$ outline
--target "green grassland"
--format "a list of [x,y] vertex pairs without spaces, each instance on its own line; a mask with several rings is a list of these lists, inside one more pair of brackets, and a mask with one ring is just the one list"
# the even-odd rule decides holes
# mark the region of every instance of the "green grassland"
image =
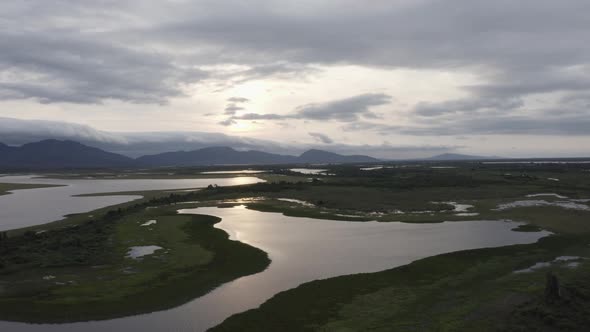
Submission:
[[[366,211],[377,206],[385,210],[399,207],[423,209],[427,201],[453,201],[475,205],[471,211],[479,213],[476,219],[507,219],[528,222],[515,231],[535,231],[546,229],[556,233],[533,244],[464,251],[426,258],[407,265],[382,272],[344,276],[311,282],[278,294],[258,308],[231,317],[210,331],[572,331],[587,331],[590,323],[590,212],[581,210],[573,210],[552,206],[519,207],[502,211],[494,211],[498,204],[527,199],[526,194],[545,193],[556,193],[576,199],[590,197],[590,179],[587,171],[578,169],[541,170],[519,166],[517,171],[528,171],[524,176],[505,176],[506,169],[486,169],[474,171],[468,168],[441,171],[437,174],[461,180],[462,185],[446,185],[439,178],[437,187],[405,188],[388,179],[389,186],[373,193],[365,186],[357,197],[352,194],[353,190],[332,195],[329,191],[338,192],[336,188],[325,187],[308,194],[304,191],[290,192],[292,198],[313,200],[326,194],[323,206],[342,209]],[[562,298],[552,303],[545,302],[546,272],[554,272],[561,284]],[[440,220],[453,220],[452,211],[439,211],[431,216],[409,214],[395,216],[399,220],[410,222],[426,222]],[[538,263],[549,263],[543,267],[522,273],[515,273]],[[406,173],[407,177],[430,177],[433,173],[420,171],[413,174]],[[561,256],[580,257],[573,260],[574,265],[555,259]],[[355,204],[359,197],[374,202],[375,206],[363,202]],[[357,178],[348,178],[347,183],[359,182]],[[558,198],[542,197],[548,201],[558,201]],[[547,180],[548,177],[559,177],[560,181]],[[374,177],[367,182],[376,182]]]
[[[226,233],[212,226],[220,220],[216,217],[200,215],[177,215],[175,209],[167,206],[146,209],[146,204],[135,204],[121,209],[111,210],[100,218],[39,233],[28,231],[22,235],[12,236],[0,243],[0,319],[33,322],[62,322],[112,318],[170,308],[189,301],[204,294],[221,284],[242,276],[259,272],[265,269],[270,262],[266,253],[242,243],[229,240]],[[138,260],[126,256],[131,246],[155,245],[165,248]],[[156,224],[149,226],[140,226],[148,220],[157,220]]]
[[[549,237],[534,244],[465,251],[427,258],[398,268],[376,273],[345,276],[311,282],[278,294],[258,308],[231,317],[211,331],[529,331],[585,330],[590,322],[589,284],[590,264],[584,261],[575,269],[560,264],[528,273],[513,273],[539,262],[551,261],[561,255],[576,255],[589,257],[588,237]],[[550,269],[560,277],[564,287],[571,290],[571,295],[553,306],[544,304],[542,298],[545,285],[545,274]]]

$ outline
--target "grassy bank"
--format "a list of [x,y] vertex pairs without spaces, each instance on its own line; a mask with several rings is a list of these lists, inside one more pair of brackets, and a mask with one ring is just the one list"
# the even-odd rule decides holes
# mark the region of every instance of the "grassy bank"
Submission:
[[[590,197],[590,183],[587,171],[576,168],[547,169],[529,165],[488,167],[474,170],[460,165],[458,169],[439,171],[437,176],[450,178],[435,180],[430,188],[427,181],[416,181],[417,186],[407,187],[408,179],[431,178],[435,172],[425,170],[396,172],[391,170],[377,170],[378,175],[370,176],[345,168],[340,174],[348,174],[345,187],[333,184],[281,192],[282,196],[312,202],[322,199],[321,207],[288,207],[279,202],[260,208],[292,214],[312,214],[313,209],[334,209],[360,215],[372,211],[385,212],[401,208],[407,213],[395,215],[385,213],[374,218],[381,221],[430,222],[445,220],[490,219],[509,219],[528,223],[514,231],[536,231],[546,228],[556,234],[533,244],[464,251],[426,258],[407,265],[382,272],[344,276],[311,282],[278,294],[256,309],[232,316],[210,331],[586,331],[590,323],[590,238],[589,211],[584,209],[584,200],[580,209],[570,209],[558,206],[523,206],[499,210],[498,205],[525,200],[543,200],[550,203],[569,202]],[[458,217],[453,210],[441,210],[430,213],[413,213],[419,210],[426,210],[432,201],[453,201],[474,206],[468,210],[477,216]],[[561,285],[562,298],[550,303],[545,300],[546,275],[549,271],[556,275]],[[556,193],[569,198],[550,197],[526,197],[537,193]],[[396,182],[395,177],[407,178]],[[546,180],[550,177],[561,181]]]
[[[353,221],[420,222],[464,221],[478,219],[510,219],[529,223],[517,231],[549,230],[557,234],[536,244],[469,251],[433,257],[384,272],[341,277],[309,283],[276,296],[260,308],[232,317],[216,329],[224,331],[325,330],[329,331],[400,330],[426,330],[445,331],[510,328],[517,330],[522,326],[546,326],[545,320],[578,327],[586,309],[588,263],[583,259],[575,260],[576,268],[568,267],[569,262],[557,262],[546,268],[521,274],[513,272],[541,262],[549,262],[562,255],[589,257],[590,211],[549,205],[498,209],[499,205],[527,199],[529,194],[554,193],[567,196],[569,200],[590,198],[590,173],[578,168],[570,169],[489,167],[467,163],[452,169],[432,169],[422,166],[363,171],[353,166],[330,166],[330,174],[312,182],[308,176],[275,170],[263,177],[270,182],[234,187],[214,187],[192,192],[132,192],[145,198],[84,214],[73,215],[55,223],[12,232],[0,244],[0,319],[36,322],[59,322],[109,318],[170,308],[202,295],[214,287],[237,277],[262,271],[269,263],[265,252],[229,239],[225,233],[214,228],[216,217],[179,215],[174,211],[185,207],[246,205],[260,211],[279,212],[292,216]],[[543,292],[545,271],[554,270],[564,284],[572,288],[573,315],[565,315],[559,310],[539,302]],[[130,247],[156,245],[164,249],[138,260],[126,257]],[[471,205],[470,216],[460,215],[452,202]],[[168,176],[194,175],[198,170],[181,170]],[[555,197],[543,197],[548,203],[563,200]],[[150,226],[140,226],[150,220],[158,221]],[[239,200],[253,197],[259,200]]]
[[[550,331],[567,330],[582,331],[590,325],[590,289],[587,281],[590,276],[590,264],[583,259],[574,260],[579,266],[572,268],[565,262],[555,262],[548,267],[524,273],[514,273],[532,266],[539,262],[550,262],[563,255],[589,257],[588,236],[558,236],[544,239],[535,244],[465,251],[427,258],[402,267],[376,273],[345,276],[311,282],[278,294],[258,308],[231,317],[210,331],[476,331]],[[553,305],[548,305],[543,302],[545,283],[545,273],[550,270],[557,274],[564,287],[571,290],[571,296]]]
[[31,189],[40,188],[56,187],[58,185],[53,185],[33,184],[29,184],[7,183],[0,183],[0,196],[3,195],[10,194],[10,191],[17,190]]
[[[39,233],[30,231],[18,236],[9,237],[0,243],[0,319],[30,322],[64,322],[111,318],[166,309],[182,304],[202,295],[221,284],[242,276],[259,272],[265,269],[270,262],[265,252],[242,243],[229,240],[226,233],[212,226],[220,220],[216,217],[200,215],[177,215],[174,209],[168,206],[146,208],[147,204],[135,204],[126,208],[114,210],[97,219],[54,229]],[[156,245],[164,248],[151,255],[136,259],[126,257],[130,247]],[[148,226],[140,226],[150,220],[156,220],[155,224]]]

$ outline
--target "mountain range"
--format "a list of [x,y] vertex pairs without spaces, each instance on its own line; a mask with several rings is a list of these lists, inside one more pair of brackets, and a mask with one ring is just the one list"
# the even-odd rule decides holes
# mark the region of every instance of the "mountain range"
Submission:
[[380,160],[368,156],[358,155],[346,156],[320,150],[310,150],[298,156],[275,154],[252,150],[248,151],[238,151],[229,147],[212,147],[191,151],[179,151],[143,156],[135,159],[81,144],[75,141],[50,139],[15,147],[0,143],[0,169],[54,169],[77,168],[115,168],[138,167],[189,166],[259,164],[294,164],[317,163],[365,163],[376,162]]
[[0,168],[5,169],[48,169],[71,168],[108,168],[113,167],[117,168],[132,167],[136,165],[135,159],[91,147],[72,141],[45,140],[38,142],[25,144],[19,147],[12,147],[0,142]]
[[449,153],[446,153],[438,155],[428,158],[428,160],[437,161],[450,161],[473,160],[481,160],[498,159],[502,159],[501,157],[493,156],[481,156],[471,155],[459,154]]

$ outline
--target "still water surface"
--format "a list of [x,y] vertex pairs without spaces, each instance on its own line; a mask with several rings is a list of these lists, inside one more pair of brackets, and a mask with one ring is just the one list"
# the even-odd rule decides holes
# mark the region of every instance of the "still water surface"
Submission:
[[112,205],[124,203],[142,197],[135,195],[104,196],[90,197],[73,197],[77,195],[119,192],[172,189],[203,188],[210,184],[225,186],[246,184],[264,181],[254,177],[215,178],[201,179],[123,179],[103,180],[71,179],[64,180],[58,179],[36,178],[27,174],[27,176],[8,176],[0,177],[0,183],[56,184],[64,186],[58,187],[18,190],[12,191],[12,194],[0,196],[0,231],[13,229],[42,224],[61,219],[65,215],[69,214],[86,212]]
[[273,261],[268,269],[261,273],[241,278],[223,285],[204,296],[170,310],[124,318],[102,321],[55,325],[46,324],[36,325],[0,321],[0,330],[19,332],[122,331],[203,331],[218,324],[233,314],[257,307],[275,294],[312,280],[347,274],[378,271],[406,264],[418,259],[438,254],[459,250],[534,242],[549,233],[545,232],[530,233],[510,231],[518,224],[499,221],[448,222],[433,224],[419,224],[333,221],[291,217],[275,213],[268,213],[249,210],[242,206],[230,208],[218,208],[212,207],[181,210],[180,213],[193,213],[213,215],[223,219],[215,226],[229,233],[231,238],[250,244],[267,252]]

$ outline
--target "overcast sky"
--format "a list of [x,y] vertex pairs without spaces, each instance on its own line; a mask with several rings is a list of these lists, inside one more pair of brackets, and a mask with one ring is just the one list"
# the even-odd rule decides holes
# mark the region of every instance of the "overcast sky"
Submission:
[[263,147],[273,150],[315,147],[344,152],[364,152],[382,157],[413,157],[448,151],[481,155],[522,156],[590,156],[590,0],[572,0],[374,0],[370,1],[334,0],[251,0],[247,1],[129,0],[23,0],[0,2],[0,140],[14,144],[44,137],[86,138],[110,144],[146,143],[157,141],[200,145],[229,143],[239,148]]

